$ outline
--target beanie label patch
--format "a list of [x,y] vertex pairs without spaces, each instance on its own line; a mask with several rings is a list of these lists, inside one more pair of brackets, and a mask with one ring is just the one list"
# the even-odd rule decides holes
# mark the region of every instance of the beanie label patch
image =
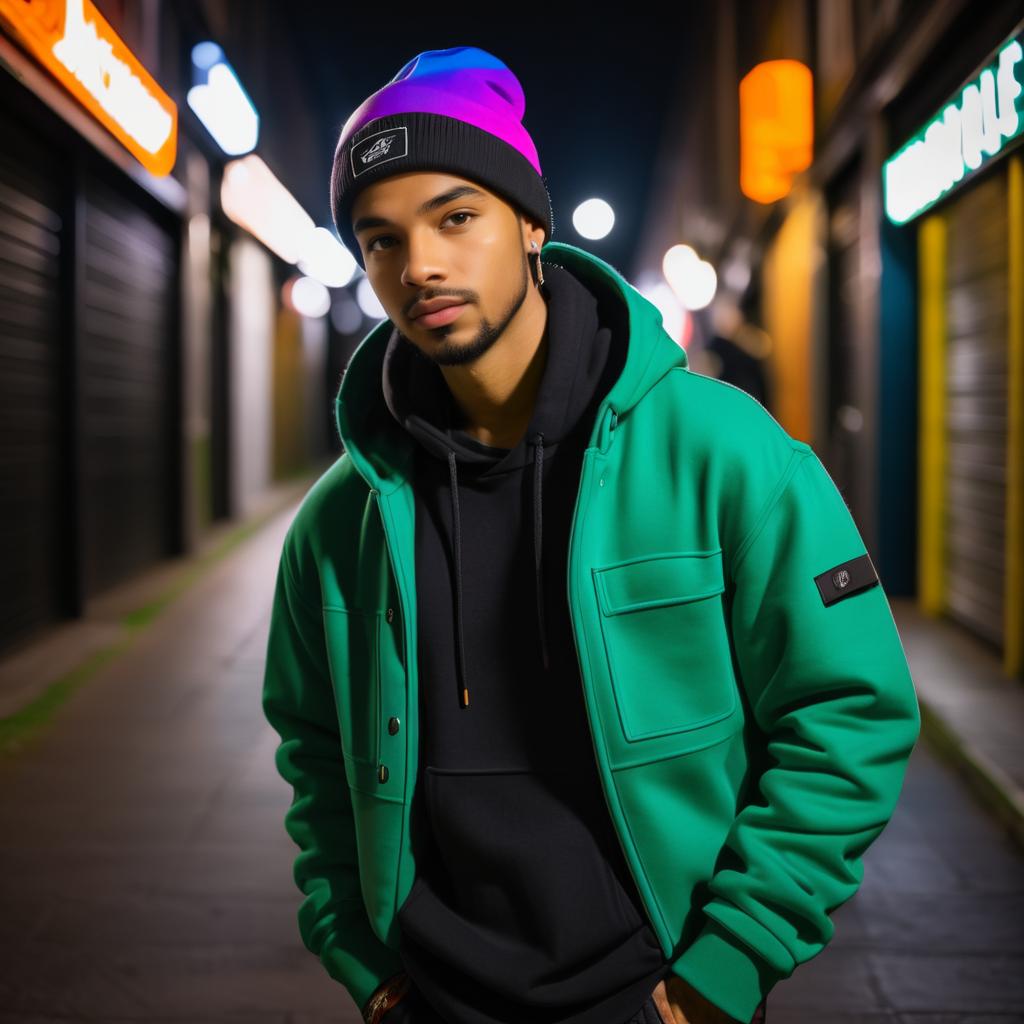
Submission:
[[349,149],[353,178],[381,163],[407,156],[408,152],[407,126],[400,126],[370,135]]

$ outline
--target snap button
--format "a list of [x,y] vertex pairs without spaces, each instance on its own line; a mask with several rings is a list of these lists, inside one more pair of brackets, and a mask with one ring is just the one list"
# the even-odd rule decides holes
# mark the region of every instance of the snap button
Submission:
[[400,728],[400,720],[394,716],[389,719],[388,728],[389,734],[393,735],[397,734]]
[[378,772],[378,777],[380,782],[383,783],[387,782],[389,775],[388,769],[386,765],[380,764]]

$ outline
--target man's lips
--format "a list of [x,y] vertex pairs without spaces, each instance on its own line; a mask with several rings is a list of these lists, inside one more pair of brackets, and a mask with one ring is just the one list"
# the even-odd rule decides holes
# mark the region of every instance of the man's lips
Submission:
[[460,302],[440,307],[433,311],[424,313],[417,317],[413,318],[417,324],[427,327],[442,326],[455,320],[467,307],[467,303]]
[[437,297],[430,300],[420,301],[416,302],[410,309],[410,318],[417,319],[422,315],[439,311],[450,306],[463,304],[465,300],[461,300],[454,297]]

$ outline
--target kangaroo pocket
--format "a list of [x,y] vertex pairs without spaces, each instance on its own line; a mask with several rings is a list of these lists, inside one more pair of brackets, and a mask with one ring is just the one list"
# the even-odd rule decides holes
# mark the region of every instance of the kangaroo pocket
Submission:
[[544,774],[523,770],[442,770],[428,765],[422,777],[435,852],[398,914],[405,943],[411,951],[427,950],[435,967],[471,975],[476,982],[512,998],[529,991],[556,1005],[577,990],[591,998],[597,992],[613,992],[631,983],[644,968],[654,969],[662,955],[639,902],[630,895],[631,880],[609,820],[604,827],[600,814],[607,814],[579,775]]

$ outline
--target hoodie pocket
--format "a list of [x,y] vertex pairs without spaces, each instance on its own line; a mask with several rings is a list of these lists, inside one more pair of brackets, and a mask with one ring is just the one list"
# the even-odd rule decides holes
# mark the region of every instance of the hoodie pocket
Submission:
[[344,753],[352,760],[376,765],[378,759],[380,706],[379,634],[382,613],[324,606],[323,614],[329,666],[336,698],[339,726]]
[[705,727],[726,718],[737,708],[738,696],[722,596],[725,589],[721,548],[710,551],[657,554],[594,569],[593,573],[613,693],[625,739],[642,740]]

